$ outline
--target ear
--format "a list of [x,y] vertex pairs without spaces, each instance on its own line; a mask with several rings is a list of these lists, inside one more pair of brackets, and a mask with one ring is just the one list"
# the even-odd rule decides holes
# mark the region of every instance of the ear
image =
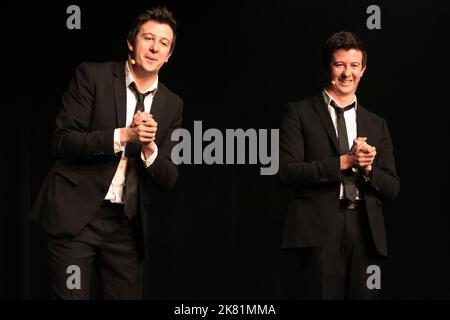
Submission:
[[172,53],[173,52],[169,53],[169,55],[167,57],[165,62],[167,63],[168,62],[170,57],[171,57]]
[[365,71],[367,66],[364,66],[361,71],[360,76],[361,77],[362,77]]
[[133,47],[129,41],[130,40],[127,40],[127,44],[129,51],[133,51]]

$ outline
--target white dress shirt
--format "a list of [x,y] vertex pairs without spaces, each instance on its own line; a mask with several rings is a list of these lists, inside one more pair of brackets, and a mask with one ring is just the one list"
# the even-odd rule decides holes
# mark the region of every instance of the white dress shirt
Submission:
[[[114,132],[114,152],[117,153],[122,151],[121,159],[108,191],[104,199],[116,203],[123,203],[124,196],[123,191],[126,175],[126,171],[128,159],[124,152],[126,144],[120,144],[120,128],[116,128]],[[137,100],[136,96],[129,86],[134,80],[132,73],[130,72],[128,62],[125,63],[126,86],[126,126],[128,126],[132,123]],[[154,90],[154,92],[146,97],[144,101],[144,107],[145,111],[150,113],[154,96],[158,86],[158,77],[155,82],[147,89],[142,92],[143,93]],[[156,159],[158,152],[158,148],[156,147],[155,151],[147,160],[141,151],[141,158],[145,167],[149,167]]]

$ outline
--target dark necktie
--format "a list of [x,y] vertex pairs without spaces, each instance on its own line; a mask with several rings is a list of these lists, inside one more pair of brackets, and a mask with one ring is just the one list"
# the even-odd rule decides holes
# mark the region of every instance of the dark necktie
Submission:
[[[348,137],[345,119],[344,112],[349,110],[355,107],[355,102],[344,108],[340,108],[333,99],[330,103],[335,110],[336,111],[337,123],[338,138],[340,149],[340,154],[343,155],[349,153],[349,146]],[[356,186],[356,177],[351,167],[349,169],[342,172],[342,181],[344,189],[344,195],[345,199],[354,203],[356,200],[357,193]]]
[[[144,102],[146,97],[150,94],[154,93],[155,90],[149,91],[145,93],[146,94],[140,92],[137,87],[135,82],[134,81],[128,86],[135,95],[137,100],[134,112],[135,115],[138,111],[142,112],[146,111],[145,110]],[[141,143],[131,142],[129,144],[128,142],[125,151],[125,155],[129,158],[136,157],[140,154],[141,148]]]
[[144,112],[145,108],[144,105],[144,101],[147,95],[151,94],[154,90],[146,92],[147,93],[141,93],[138,89],[135,82],[133,81],[129,86],[131,90],[132,90],[136,97],[137,101],[134,113],[138,112],[139,111]]
[[[141,169],[138,165],[141,149],[141,143],[132,142],[127,144],[125,150],[125,154],[128,158],[126,173],[126,176],[124,192],[125,195],[124,208],[125,215],[130,219],[138,212],[139,208],[138,203],[139,199],[138,195],[139,181],[139,176],[138,171]],[[134,114],[139,111],[143,112],[145,110],[144,103],[145,97],[154,92],[154,90],[145,93],[141,93],[133,81],[129,86],[136,96],[137,101]]]

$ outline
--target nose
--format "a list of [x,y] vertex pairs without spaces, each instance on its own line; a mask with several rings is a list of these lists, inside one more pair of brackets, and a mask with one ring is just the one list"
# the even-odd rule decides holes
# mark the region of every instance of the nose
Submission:
[[345,76],[345,78],[350,77],[351,75],[351,73],[350,66],[346,66],[343,72],[343,76]]
[[159,50],[159,45],[158,41],[153,41],[151,44],[149,49],[153,52],[158,52]]

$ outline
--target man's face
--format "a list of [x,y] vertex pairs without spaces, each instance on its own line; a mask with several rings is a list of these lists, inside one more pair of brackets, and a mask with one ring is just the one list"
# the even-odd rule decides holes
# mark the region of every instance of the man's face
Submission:
[[129,49],[134,53],[132,56],[136,62],[135,66],[150,74],[157,74],[161,68],[168,60],[171,54],[171,49],[174,35],[171,27],[167,24],[157,22],[159,21],[151,20],[143,24],[136,36],[134,46],[128,42]]
[[365,70],[365,66],[362,65],[363,55],[362,51],[354,49],[347,50],[343,49],[338,49],[332,54],[331,65],[331,84],[330,89],[338,95],[343,96],[355,95],[356,90],[359,82]]

